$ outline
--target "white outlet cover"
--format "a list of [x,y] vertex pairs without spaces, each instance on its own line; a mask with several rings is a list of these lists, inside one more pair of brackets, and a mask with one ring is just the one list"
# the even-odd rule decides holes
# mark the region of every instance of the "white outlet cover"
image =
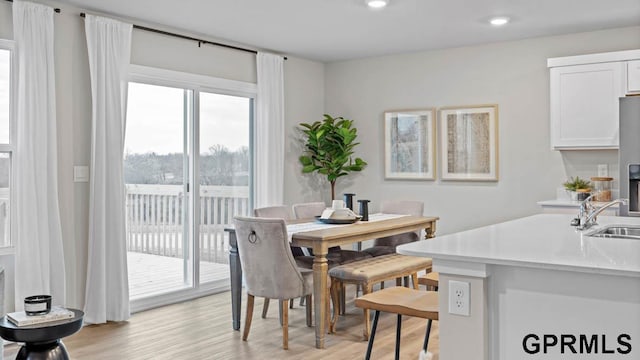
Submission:
[[452,314],[466,316],[470,316],[470,283],[460,281],[450,280],[448,286],[449,284],[449,313]]

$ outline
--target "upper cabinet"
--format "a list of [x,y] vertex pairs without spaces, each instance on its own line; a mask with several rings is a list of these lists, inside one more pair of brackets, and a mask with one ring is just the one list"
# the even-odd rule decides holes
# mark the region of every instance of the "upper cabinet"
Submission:
[[550,117],[551,145],[553,149],[560,150],[593,149],[618,149],[619,98],[631,93],[640,92],[640,69],[635,59],[640,59],[640,50],[610,53],[586,55],[548,59],[550,70]]

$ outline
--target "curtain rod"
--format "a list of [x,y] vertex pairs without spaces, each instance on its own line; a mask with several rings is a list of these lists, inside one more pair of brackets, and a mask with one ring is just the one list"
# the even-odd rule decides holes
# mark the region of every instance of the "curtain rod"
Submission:
[[[196,38],[180,34],[165,31],[138,25],[134,24],[132,28],[146,31],[179,38],[198,42],[199,48],[202,44],[206,44],[223,47],[240,51],[256,54],[259,53],[255,50],[249,49],[231,45]],[[86,17],[86,13],[79,13],[82,18]],[[286,60],[287,60],[287,57],[282,57]],[[13,1],[9,0],[7,1]]]
[[[59,8],[54,8],[54,12],[57,13],[61,13],[61,9]],[[5,0],[12,3],[13,3],[13,0]]]

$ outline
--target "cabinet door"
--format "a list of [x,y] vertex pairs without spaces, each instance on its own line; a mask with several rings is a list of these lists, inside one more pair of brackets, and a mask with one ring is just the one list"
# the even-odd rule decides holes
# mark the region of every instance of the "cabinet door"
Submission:
[[627,93],[640,93],[640,60],[627,61]]
[[619,110],[618,99],[625,94],[626,81],[624,81],[624,62],[605,63],[558,67],[550,69],[551,79],[550,98],[551,118],[551,146],[555,149],[583,149],[618,148],[618,114]]

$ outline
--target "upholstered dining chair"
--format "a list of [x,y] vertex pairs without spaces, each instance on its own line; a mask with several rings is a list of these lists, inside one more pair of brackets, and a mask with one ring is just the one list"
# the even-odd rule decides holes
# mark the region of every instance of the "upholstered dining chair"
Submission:
[[[274,218],[288,220],[292,219],[289,206],[280,205],[278,206],[274,206],[258,208],[254,208],[254,216],[262,218]],[[300,247],[291,246],[292,255],[293,255],[295,259],[306,256]],[[270,299],[268,298],[264,298],[262,318],[266,318],[267,312],[268,312]],[[307,259],[303,261],[295,260],[304,264],[312,262],[312,260]],[[282,313],[281,306],[279,312],[280,316],[280,320],[282,323]],[[303,299],[305,298],[301,298],[300,305],[304,305]],[[290,308],[293,308],[293,300],[290,303]]]
[[282,327],[283,331],[283,349],[288,349],[288,304],[291,299],[305,296],[307,305],[306,314],[307,326],[311,326],[311,310],[313,286],[313,272],[308,269],[302,269],[297,266],[290,249],[285,220],[270,218],[253,218],[236,216],[234,220],[241,265],[245,276],[245,286],[247,293],[247,302],[245,324],[243,335],[243,341],[247,340],[251,326],[255,296],[282,300],[281,308],[283,315]]
[[[420,238],[420,231],[417,231],[375,239],[372,247],[362,250],[374,257],[396,253],[396,246],[403,244],[419,240]],[[388,214],[396,214],[418,216],[422,216],[424,211],[424,203],[420,201],[396,200],[394,201],[382,201],[380,208],[380,212]]]

